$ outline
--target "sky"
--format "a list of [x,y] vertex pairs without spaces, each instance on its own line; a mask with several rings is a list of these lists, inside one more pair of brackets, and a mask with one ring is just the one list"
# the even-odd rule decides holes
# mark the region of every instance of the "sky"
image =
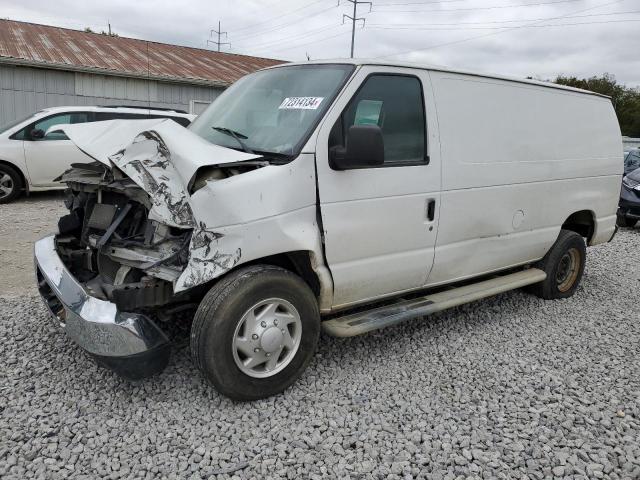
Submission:
[[[640,86],[640,0],[372,0],[372,4],[364,3],[357,6],[357,22],[355,44],[355,57],[416,62],[519,77],[531,76],[541,79],[552,79],[561,74],[585,77],[609,73],[628,86]],[[34,0],[0,0],[0,17],[77,29],[88,27],[95,31],[107,30],[109,22],[114,33],[124,36],[214,50],[218,47],[206,40],[218,38],[211,30],[218,28],[218,20],[228,35],[222,37],[222,51],[288,60],[322,59],[348,57],[350,53],[351,21],[342,15],[353,15],[353,5],[346,0],[189,0],[179,1],[157,0],[104,0],[100,2],[75,0],[38,1]]]

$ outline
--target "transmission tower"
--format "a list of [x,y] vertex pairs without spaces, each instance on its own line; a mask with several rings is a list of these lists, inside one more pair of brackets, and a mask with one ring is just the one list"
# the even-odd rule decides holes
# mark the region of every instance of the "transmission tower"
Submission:
[[227,32],[223,32],[221,29],[221,23],[219,20],[218,25],[218,30],[212,29],[210,33],[210,37],[212,37],[214,33],[217,34],[217,41],[209,39],[207,41],[207,45],[210,43],[217,45],[217,51],[220,52],[220,49],[221,45],[232,45],[228,42],[221,42],[221,37],[223,34],[226,39],[227,37]]
[[353,59],[354,55],[355,30],[356,22],[361,21],[363,22],[363,28],[366,21],[364,17],[357,17],[357,9],[358,5],[364,4],[368,4],[370,8],[369,11],[371,11],[372,5],[372,1],[349,0],[345,0],[353,4],[353,15],[351,16],[343,13],[343,24],[346,17],[352,21],[351,49],[350,55]]

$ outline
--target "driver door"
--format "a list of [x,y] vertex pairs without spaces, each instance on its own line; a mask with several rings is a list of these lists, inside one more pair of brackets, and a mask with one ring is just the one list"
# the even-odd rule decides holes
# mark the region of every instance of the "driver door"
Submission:
[[[441,186],[439,144],[429,77],[427,71],[388,67],[361,67],[327,115],[319,132],[317,143],[317,163],[319,196],[326,257],[334,284],[334,305],[336,309],[418,288],[425,284],[433,264],[438,221]],[[374,167],[361,167],[349,170],[335,170],[329,165],[330,148],[344,147],[348,139],[348,130],[351,125],[376,125],[381,129],[384,143],[384,164]]]
[[67,124],[84,123],[90,121],[92,112],[68,112],[53,115],[43,118],[26,127],[24,138],[24,146],[25,160],[32,186],[45,187],[60,185],[53,180],[68,169],[72,163],[87,163],[93,160],[80,150],[61,132],[54,132],[39,138],[40,132],[44,133],[52,126],[60,124]]

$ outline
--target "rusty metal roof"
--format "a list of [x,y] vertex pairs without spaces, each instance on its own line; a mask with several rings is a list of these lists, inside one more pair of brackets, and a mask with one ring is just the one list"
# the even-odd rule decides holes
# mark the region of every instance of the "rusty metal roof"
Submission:
[[279,60],[218,52],[208,50],[88,32],[37,24],[8,20],[0,20],[0,62],[78,71],[89,71],[99,73],[193,83],[227,86],[246,74],[265,67],[283,63]]

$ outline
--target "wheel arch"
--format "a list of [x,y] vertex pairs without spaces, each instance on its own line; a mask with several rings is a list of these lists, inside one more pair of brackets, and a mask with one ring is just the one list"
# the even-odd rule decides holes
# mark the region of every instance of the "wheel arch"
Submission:
[[318,259],[314,251],[306,250],[298,250],[278,253],[258,258],[238,264],[228,271],[223,275],[212,280],[206,284],[206,290],[219,281],[240,268],[252,265],[270,265],[277,266],[298,275],[310,288],[316,297],[321,312],[330,311],[333,291],[333,282],[330,274],[322,259]]
[[572,213],[561,226],[562,229],[573,231],[585,238],[588,244],[590,244],[596,230],[596,217],[594,212],[590,210],[582,210]]
[[320,280],[317,274],[313,270],[310,258],[312,252],[306,251],[294,251],[271,255],[250,261],[238,266],[243,266],[259,264],[264,264],[277,266],[296,274],[301,277],[314,293],[317,297],[320,293]]

